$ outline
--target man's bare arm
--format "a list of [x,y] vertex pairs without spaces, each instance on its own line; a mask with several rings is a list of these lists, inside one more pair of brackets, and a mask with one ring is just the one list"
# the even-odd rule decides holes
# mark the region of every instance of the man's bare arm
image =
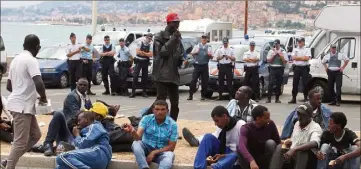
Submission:
[[136,132],[136,130],[133,130],[131,133],[131,134],[134,140],[136,141],[141,140],[141,138],[144,132],[144,128],[139,127]]
[[12,92],[12,86],[10,78],[9,80],[8,78],[7,83],[6,89],[10,92]]
[[168,145],[163,148],[151,151],[156,155],[163,152],[170,151],[174,151],[174,150],[176,146],[176,142],[168,141]]
[[359,157],[361,153],[360,142],[361,141],[357,141],[356,144],[357,147],[359,147],[355,150],[351,152],[344,155],[345,157],[345,159],[350,159],[355,157]]
[[37,75],[32,78],[35,84],[36,90],[42,99],[46,99],[45,88],[45,86],[42,79],[40,75]]

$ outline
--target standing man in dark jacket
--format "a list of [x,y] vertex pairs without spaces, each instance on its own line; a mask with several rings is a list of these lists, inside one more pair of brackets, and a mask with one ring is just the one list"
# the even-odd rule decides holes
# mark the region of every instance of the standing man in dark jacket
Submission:
[[171,105],[170,116],[176,121],[178,116],[179,110],[178,103],[179,105],[179,90],[180,78],[178,68],[182,65],[183,61],[183,51],[181,44],[181,35],[178,29],[180,21],[179,16],[175,13],[171,13],[166,16],[167,26],[165,30],[156,35],[154,39],[153,58],[153,69],[152,73],[156,83],[157,91],[157,100],[166,100],[168,93]]
[[100,57],[101,55],[100,61],[102,68],[102,79],[104,84],[105,90],[105,92],[101,94],[105,95],[109,95],[110,94],[109,87],[108,76],[110,76],[111,84],[110,83],[111,90],[111,94],[114,95],[115,95],[115,79],[114,65],[115,59],[114,57],[115,53],[115,47],[114,45],[110,43],[110,38],[107,34],[104,38],[104,40],[105,44],[103,44],[101,49],[100,50]]

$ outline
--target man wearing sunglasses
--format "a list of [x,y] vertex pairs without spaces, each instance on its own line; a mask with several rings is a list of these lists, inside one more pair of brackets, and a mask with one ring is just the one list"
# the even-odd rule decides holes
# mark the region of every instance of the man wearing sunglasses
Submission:
[[134,60],[135,66],[133,77],[133,81],[132,92],[130,96],[128,97],[133,98],[135,97],[136,85],[139,82],[138,79],[140,72],[142,69],[141,86],[142,90],[143,88],[143,97],[148,97],[146,91],[147,87],[148,73],[148,68],[150,61],[150,59],[153,55],[153,46],[151,42],[152,42],[153,35],[150,33],[148,33],[143,41],[140,41],[137,45],[136,52],[136,56]]
[[156,83],[157,91],[157,100],[166,100],[168,93],[171,105],[170,115],[176,122],[179,112],[179,91],[180,77],[178,69],[183,63],[184,57],[181,41],[181,33],[178,31],[180,20],[176,13],[169,13],[166,18],[167,25],[165,29],[155,36],[154,41],[153,71],[152,72],[154,79]]

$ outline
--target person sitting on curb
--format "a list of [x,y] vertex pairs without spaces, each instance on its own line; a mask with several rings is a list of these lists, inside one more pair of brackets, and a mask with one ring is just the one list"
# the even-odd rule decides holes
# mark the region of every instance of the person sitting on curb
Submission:
[[[109,143],[109,139],[108,135],[106,131],[99,121],[97,121],[93,118],[95,118],[94,113],[89,111],[81,111],[78,117],[78,126],[73,127],[73,134],[75,137],[74,142],[77,149],[67,152],[62,153],[56,157],[56,169],[71,168],[85,168],[102,169],[106,169],[112,157],[112,149]],[[105,109],[106,107],[104,104],[103,106]]]
[[239,143],[241,126],[246,123],[242,120],[238,120],[238,118],[230,116],[226,108],[222,106],[217,106],[211,111],[211,116],[217,127],[218,127],[215,133],[211,134],[206,134],[201,141],[195,158],[194,165],[194,169],[206,169],[207,165],[211,165],[213,169],[226,169],[239,168],[239,166],[234,166],[238,158],[237,151],[237,144]]
[[177,124],[172,118],[167,115],[168,109],[168,105],[166,101],[162,100],[157,100],[154,104],[153,110],[154,114],[147,115],[143,117],[137,130],[135,130],[133,126],[129,124],[124,124],[123,126],[125,131],[131,133],[135,141],[133,142],[132,149],[136,159],[137,164],[140,169],[149,169],[150,162],[155,162],[159,164],[159,168],[164,169],[169,169],[172,167],[174,159],[174,150],[177,142],[178,132],[177,128]]
[[[61,141],[67,142],[69,143],[73,143],[74,137],[71,132],[72,126],[76,125],[77,117],[79,111],[83,109],[90,109],[92,107],[90,98],[86,94],[88,87],[88,81],[84,78],[80,78],[77,83],[76,89],[69,93],[64,102],[63,111],[55,111],[51,120],[49,124],[48,131],[44,142],[43,147],[39,146],[36,151],[44,151],[44,156],[52,156],[54,153],[53,142],[56,141],[57,145]],[[119,105],[115,106],[111,106],[112,113],[113,117],[119,109]],[[42,149],[44,150],[37,150]]]
[[347,123],[347,119],[344,113],[340,112],[335,112],[331,114],[328,129],[327,131],[324,131],[321,137],[321,147],[317,154],[318,162],[317,169],[325,169],[329,166],[333,167],[333,169],[360,169],[360,157],[361,151],[360,144],[360,140],[356,134],[351,130],[345,127]]
[[[230,101],[226,107],[231,117],[235,117],[248,123],[252,122],[253,120],[251,113],[253,109],[253,108],[257,106],[257,103],[253,100],[251,98],[253,93],[251,88],[247,86],[242,86],[237,90],[235,94],[235,98]],[[204,136],[195,137],[188,128],[183,128],[182,132],[183,136],[188,143],[193,147],[198,147],[203,137]]]
[[[307,103],[299,106],[296,110],[299,118],[294,127],[291,139],[284,142],[284,144],[287,146],[283,148],[281,144],[277,146],[271,160],[270,169],[282,169],[284,164],[293,165],[289,168],[302,169],[315,169],[316,165],[317,159],[313,151],[318,148],[322,131],[320,125],[312,120],[313,113],[313,109],[311,105]],[[285,149],[287,151],[285,154]]]
[[[331,112],[331,110],[321,103],[321,95],[318,91],[314,90],[310,90],[308,94],[309,101],[308,103],[312,106],[313,110],[313,117],[312,115],[313,121],[314,121],[320,125],[323,130],[325,130],[328,128],[328,124]],[[281,140],[285,140],[291,137],[294,126],[294,125],[297,121],[298,117],[296,109],[288,116],[283,126],[281,137]]]
[[257,105],[252,111],[252,115],[254,122],[243,125],[241,129],[239,142],[238,149],[240,153],[240,163],[242,169],[268,169],[273,153],[277,145],[281,142],[277,128],[274,122],[270,118],[270,113],[266,107],[261,105]]
[[[11,143],[13,140],[14,135],[13,134],[12,122],[13,118],[11,114],[8,111],[6,105],[7,107],[7,100],[5,97],[1,96],[0,97],[0,140],[3,141],[8,142],[6,143]],[[7,119],[3,119],[3,113],[6,115]]]

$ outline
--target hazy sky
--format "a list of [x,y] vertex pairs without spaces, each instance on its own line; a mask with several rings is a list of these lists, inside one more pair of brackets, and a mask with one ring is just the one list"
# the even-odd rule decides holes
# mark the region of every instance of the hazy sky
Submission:
[[26,6],[33,5],[43,2],[44,1],[5,1],[1,0],[1,8],[14,8],[22,6]]

